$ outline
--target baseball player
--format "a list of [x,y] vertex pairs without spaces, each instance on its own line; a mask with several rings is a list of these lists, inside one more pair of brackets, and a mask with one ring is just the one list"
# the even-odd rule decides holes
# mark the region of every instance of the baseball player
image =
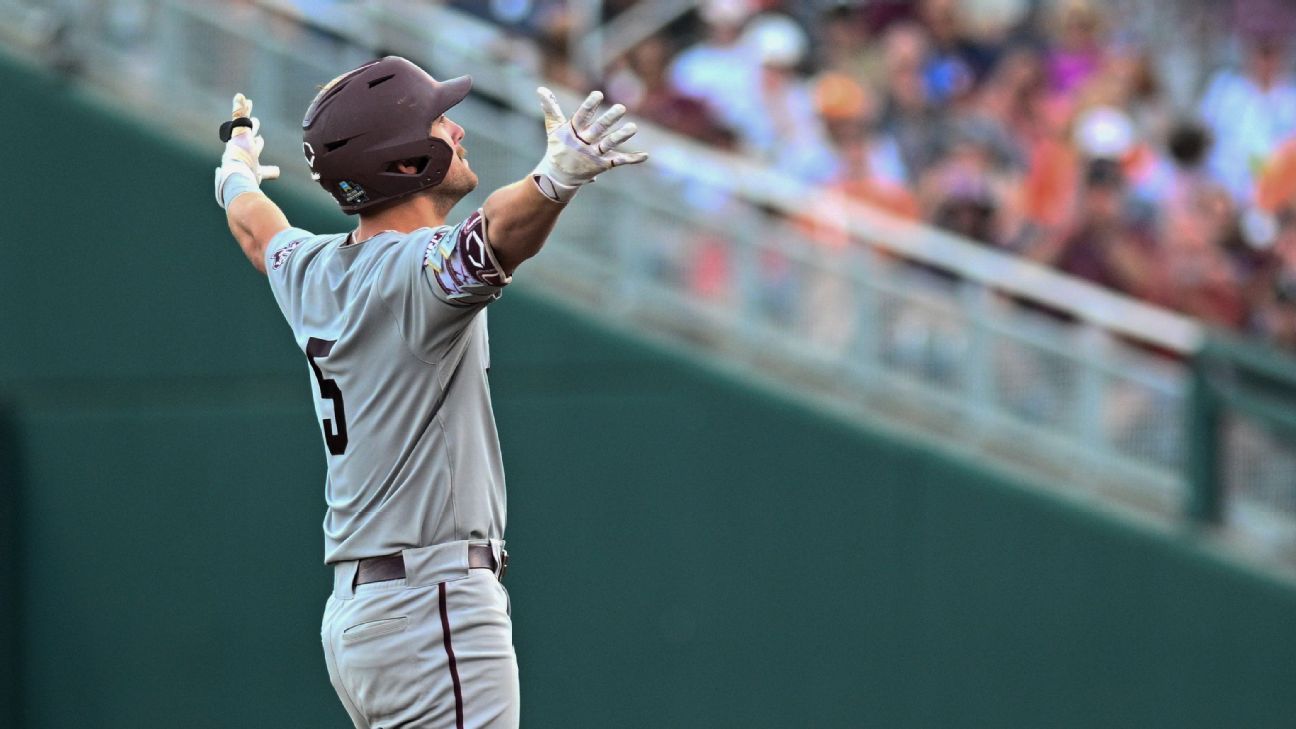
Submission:
[[250,99],[234,96],[233,119],[221,127],[226,146],[214,187],[235,239],[255,267],[268,275],[273,293],[306,359],[328,465],[326,485],[325,561],[335,568],[334,588],[325,608],[321,634],[330,680],[356,727],[517,727],[519,720],[519,689],[508,596],[504,588],[505,483],[488,385],[487,304],[498,299],[518,266],[540,250],[561,211],[583,185],[614,166],[641,163],[648,155],[617,149],[637,131],[632,123],[616,127],[626,110],[618,104],[598,114],[602,94],[592,92],[569,121],[548,89],[538,88],[547,136],[546,153],[530,176],[492,192],[481,208],[453,227],[444,221],[452,206],[478,185],[462,143],[466,132],[446,114],[470,92],[469,76],[439,82],[405,58],[387,57],[341,75],[321,89],[303,118],[303,150],[312,175],[359,224],[351,233],[319,236],[293,226],[257,186],[278,171],[257,162],[262,146]]

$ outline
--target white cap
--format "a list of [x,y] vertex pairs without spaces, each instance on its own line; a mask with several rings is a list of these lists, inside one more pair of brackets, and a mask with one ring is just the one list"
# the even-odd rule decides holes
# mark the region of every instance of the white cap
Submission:
[[1074,144],[1082,154],[1091,158],[1110,159],[1117,160],[1125,156],[1135,144],[1135,131],[1133,123],[1128,114],[1117,108],[1109,106],[1096,106],[1082,113],[1077,120],[1073,137]]
[[800,25],[786,15],[767,13],[755,18],[743,33],[742,40],[743,44],[752,49],[763,64],[785,67],[797,66],[804,58],[808,49],[809,42],[805,32]]

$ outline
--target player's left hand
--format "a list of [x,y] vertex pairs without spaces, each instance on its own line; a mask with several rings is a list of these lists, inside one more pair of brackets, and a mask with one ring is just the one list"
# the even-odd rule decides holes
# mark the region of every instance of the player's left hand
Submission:
[[543,194],[557,202],[568,202],[579,187],[591,181],[599,174],[617,166],[641,163],[648,159],[648,153],[619,151],[618,147],[637,133],[637,126],[632,122],[612,130],[627,111],[623,105],[615,104],[600,115],[595,116],[604,95],[598,91],[592,91],[570,119],[565,117],[553,92],[546,87],[538,87],[537,92],[540,96],[547,136],[546,155],[533,173],[533,178]]
[[259,134],[259,120],[251,115],[252,101],[239,92],[233,97],[231,118],[234,125],[227,130],[228,136],[220,167],[216,169],[215,190],[217,201],[224,207],[222,188],[231,175],[244,175],[258,185],[261,181],[279,178],[280,171],[277,166],[260,165],[259,156],[264,146],[264,140]]

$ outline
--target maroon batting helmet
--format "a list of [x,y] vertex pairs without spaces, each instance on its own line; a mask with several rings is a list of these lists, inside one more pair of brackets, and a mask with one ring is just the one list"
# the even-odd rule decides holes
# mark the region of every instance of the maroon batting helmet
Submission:
[[[471,78],[465,75],[441,83],[404,57],[388,56],[341,75],[323,88],[310,105],[303,120],[303,150],[314,177],[337,201],[345,213],[354,214],[401,198],[441,183],[449,168],[455,152],[445,141],[429,136],[432,123],[462,100],[471,89]],[[408,174],[397,169],[399,163],[413,164],[417,171]]]

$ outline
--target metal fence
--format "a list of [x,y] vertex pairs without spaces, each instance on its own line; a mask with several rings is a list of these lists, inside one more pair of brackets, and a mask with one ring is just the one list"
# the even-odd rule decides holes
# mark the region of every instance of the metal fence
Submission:
[[[523,267],[519,278],[614,322],[710,351],[845,412],[902,424],[1106,497],[1174,514],[1188,501],[1184,446],[1188,369],[1184,363],[1202,340],[1193,322],[925,226],[896,219],[783,178],[748,160],[728,156],[649,127],[638,138],[655,156],[646,169],[610,173],[581,193],[543,254]],[[438,75],[474,74],[476,93],[454,111],[468,133],[469,158],[487,190],[526,174],[543,150],[534,90],[537,81],[509,49],[510,40],[492,26],[427,3],[385,2],[344,5],[340,15],[313,24],[298,23],[270,2],[234,6],[169,0],[98,2],[74,36],[89,75],[149,114],[169,113],[175,128],[210,134],[211,120],[225,116],[230,92],[244,89],[256,100],[271,158],[285,168],[285,183],[312,188],[299,154],[299,117],[319,84],[385,48],[427,64]],[[1236,491],[1289,521],[1295,487],[1281,474],[1269,480],[1245,472]],[[1231,452],[1241,452],[1264,439],[1245,435]],[[126,32],[117,16],[133,19]]]

